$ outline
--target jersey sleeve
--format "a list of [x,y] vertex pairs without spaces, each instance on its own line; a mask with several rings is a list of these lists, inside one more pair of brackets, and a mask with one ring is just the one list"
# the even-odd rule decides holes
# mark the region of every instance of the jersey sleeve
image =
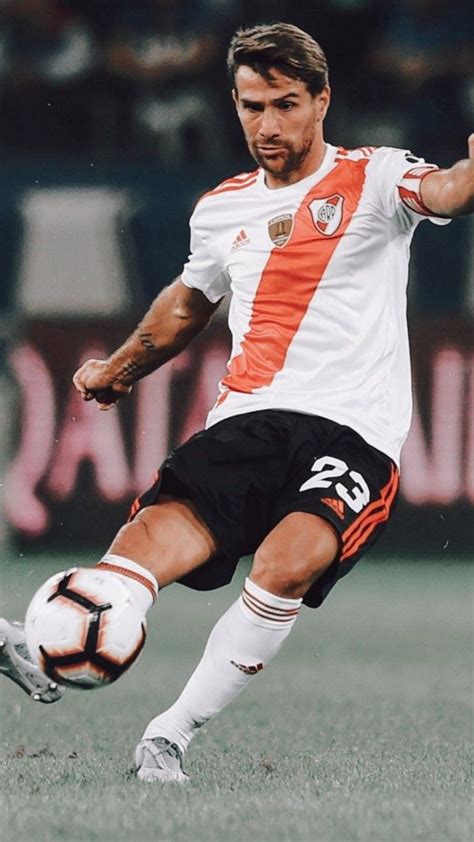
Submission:
[[218,301],[230,290],[230,279],[218,256],[213,250],[210,242],[211,238],[211,233],[200,218],[199,205],[190,220],[190,254],[182,272],[181,279],[186,286],[200,290],[212,304]]
[[408,225],[415,226],[425,217],[435,224],[442,225],[447,224],[452,220],[436,216],[424,205],[421,195],[421,185],[424,177],[429,173],[440,169],[437,165],[428,163],[423,159],[412,154],[409,150],[381,148],[375,158],[374,177],[376,182],[377,192],[385,215],[391,218],[397,217],[404,226]]

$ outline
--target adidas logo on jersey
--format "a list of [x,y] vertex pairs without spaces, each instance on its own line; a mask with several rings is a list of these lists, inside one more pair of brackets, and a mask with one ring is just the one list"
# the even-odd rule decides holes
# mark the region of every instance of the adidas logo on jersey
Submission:
[[334,511],[342,521],[345,516],[345,508],[344,503],[340,500],[335,499],[331,498],[325,498],[321,499],[322,504],[323,503]]
[[250,243],[250,240],[246,234],[245,230],[241,229],[240,233],[237,236],[232,243],[231,252],[235,251],[239,248]]

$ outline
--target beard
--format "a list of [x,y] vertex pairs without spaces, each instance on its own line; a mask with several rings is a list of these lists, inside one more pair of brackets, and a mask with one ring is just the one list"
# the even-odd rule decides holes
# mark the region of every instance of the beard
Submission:
[[256,162],[267,172],[276,177],[285,177],[294,172],[299,170],[311,150],[314,139],[314,134],[302,142],[301,148],[296,149],[292,144],[275,144],[275,148],[282,149],[278,154],[269,158],[267,155],[259,151],[257,145],[249,143],[249,151]]

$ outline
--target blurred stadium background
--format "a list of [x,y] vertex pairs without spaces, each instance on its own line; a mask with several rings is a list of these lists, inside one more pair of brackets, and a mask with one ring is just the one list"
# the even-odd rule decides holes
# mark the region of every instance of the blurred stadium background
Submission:
[[[226,360],[228,340],[222,319],[190,350],[140,386],[118,412],[104,416],[78,401],[69,379],[82,358],[109,352],[121,341],[157,292],[179,272],[188,250],[188,216],[198,195],[222,178],[252,167],[233,112],[224,65],[229,38],[237,26],[278,19],[292,21],[312,33],[327,51],[334,100],[327,123],[327,139],[340,145],[383,144],[402,146],[444,166],[465,155],[474,104],[474,27],[471,4],[462,0],[321,0],[317,3],[276,0],[0,0],[0,180],[0,334],[2,543],[24,550],[106,544],[126,514],[130,500],[149,483],[151,474],[168,449],[202,424]],[[473,219],[459,219],[442,231],[424,222],[414,239],[409,305],[414,356],[415,412],[412,432],[404,454],[401,505],[381,548],[390,553],[429,554],[434,558],[469,552],[474,494],[474,382],[472,318],[474,307]]]
[[[50,573],[104,549],[168,449],[202,425],[228,354],[228,337],[223,316],[186,353],[140,384],[117,411],[104,414],[81,402],[71,387],[71,374],[85,357],[107,354],[125,337],[156,293],[179,272],[188,250],[188,216],[198,195],[223,178],[252,167],[233,112],[225,70],[226,45],[237,26],[280,19],[300,25],[321,41],[329,60],[333,102],[327,124],[327,140],[347,147],[367,144],[403,146],[443,166],[465,156],[474,108],[474,25],[471,2],[455,0],[0,0],[0,550],[1,612],[11,618],[22,613],[34,588]],[[171,800],[126,779],[134,741],[146,719],[171,702],[196,660],[212,622],[238,592],[238,581],[223,593],[195,595],[179,587],[168,592],[141,665],[109,693],[69,696],[56,710],[36,708],[12,686],[3,686],[5,736],[2,754],[5,838],[20,840],[165,839],[315,839],[339,842],[452,842],[470,839],[468,804],[471,660],[468,557],[472,551],[474,488],[474,235],[472,218],[457,220],[441,231],[424,222],[414,237],[409,300],[414,369],[415,416],[403,460],[401,504],[376,550],[376,563],[364,562],[316,616],[307,611],[281,664],[289,683],[282,694],[278,669],[209,729],[207,754],[191,753],[190,766],[198,787]]]

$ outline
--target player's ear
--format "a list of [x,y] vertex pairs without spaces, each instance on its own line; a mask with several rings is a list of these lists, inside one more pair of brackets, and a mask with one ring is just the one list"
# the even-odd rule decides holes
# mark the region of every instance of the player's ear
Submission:
[[234,88],[232,88],[232,99],[237,109],[238,106],[238,94],[236,89]]
[[329,86],[330,85],[326,85],[318,96],[318,113],[319,119],[324,120],[325,117],[330,104],[331,96],[331,90]]

